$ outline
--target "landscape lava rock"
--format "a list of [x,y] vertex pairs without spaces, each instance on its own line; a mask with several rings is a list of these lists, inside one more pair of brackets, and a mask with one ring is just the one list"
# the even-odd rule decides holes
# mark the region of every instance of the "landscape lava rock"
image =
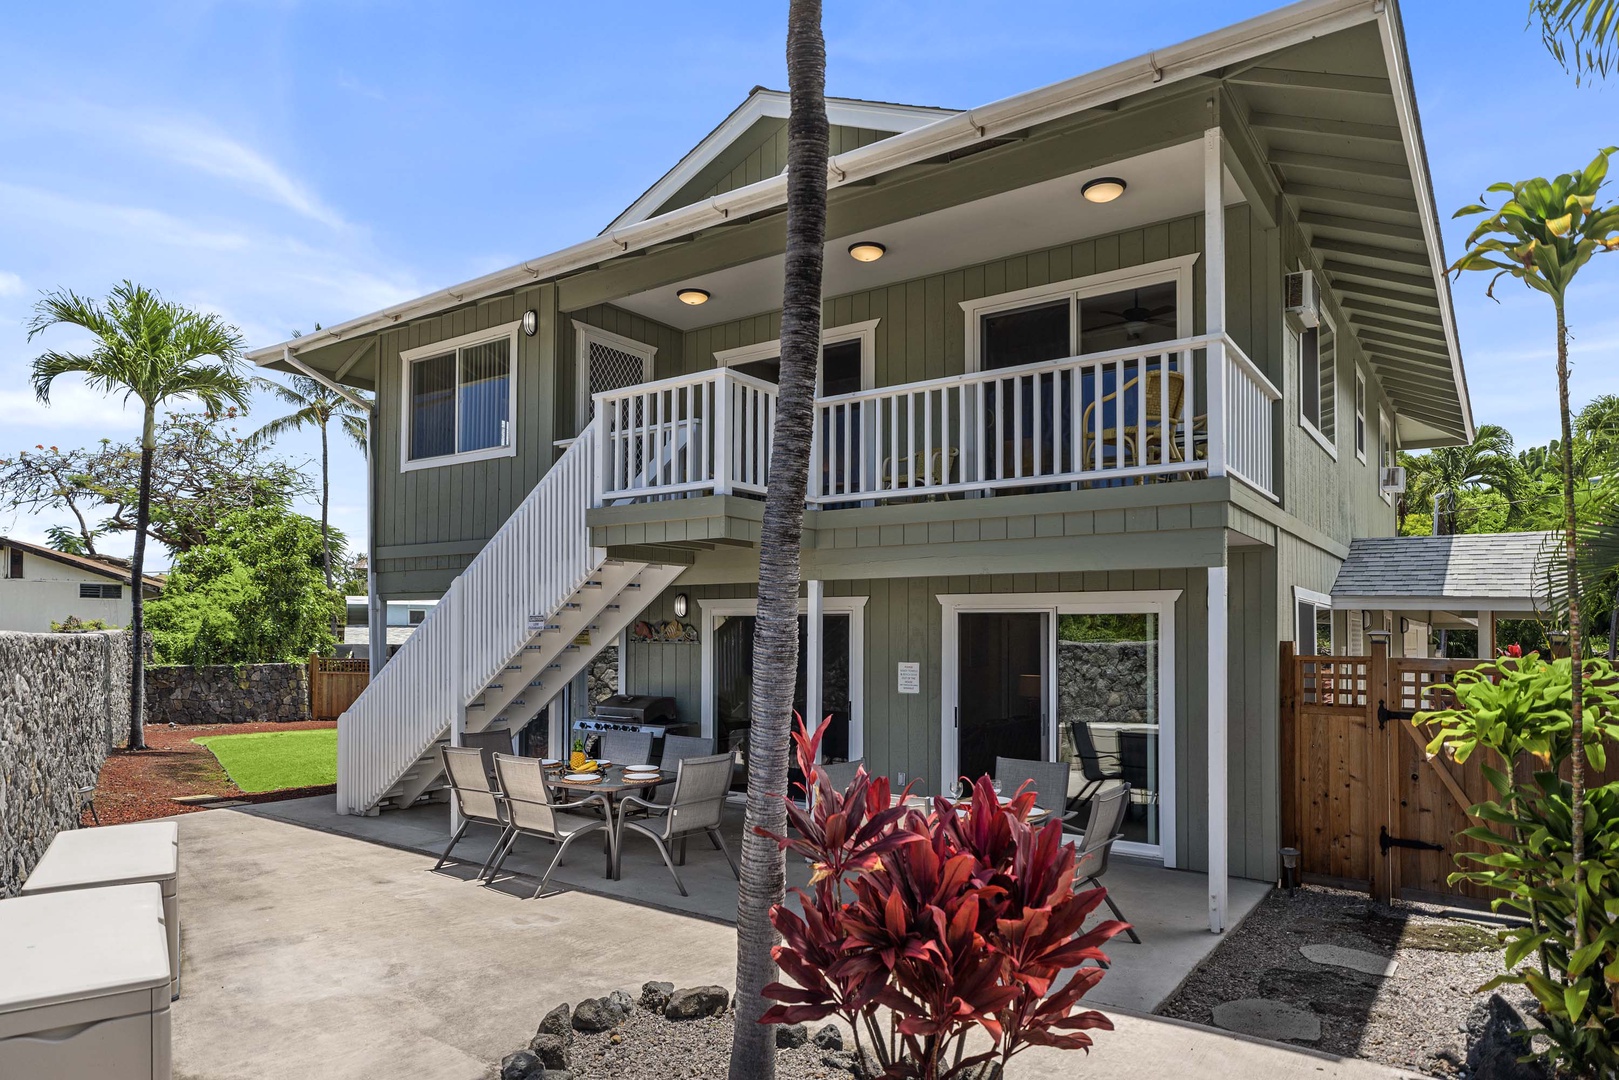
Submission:
[[840,1029],[831,1024],[827,1024],[817,1031],[813,1038],[814,1045],[818,1048],[826,1050],[841,1050],[845,1047]]
[[[729,994],[724,987],[710,985],[673,991],[664,1007],[664,1014],[667,1019],[680,1021],[720,1015],[725,1011],[729,1001]],[[575,1025],[579,1024],[576,1016]]]
[[1488,1000],[1475,1010],[1468,1026],[1475,1036],[1469,1048],[1467,1058],[1468,1073],[1472,1080],[1544,1080],[1549,1075],[1541,1062],[1518,1062],[1518,1058],[1531,1052],[1529,1041],[1518,1033],[1529,1027],[1521,1014],[1498,994],[1491,994]]
[[793,1024],[777,1025],[775,1035],[775,1043],[778,1049],[793,1049],[805,1046],[809,1040],[809,1033],[806,1025],[802,1023]]
[[643,984],[639,1002],[642,1007],[655,1012],[662,1010],[668,1001],[675,988],[672,982],[651,981]]
[[550,1034],[560,1037],[566,1045],[571,1045],[574,1036],[571,1024],[571,1008],[566,1002],[554,1008],[543,1018],[538,1027],[537,1034]]
[[571,1061],[568,1044],[562,1036],[542,1031],[534,1036],[529,1045],[529,1051],[540,1060],[546,1069],[555,1070],[571,1068]]
[[607,999],[599,998],[587,998],[576,1005],[573,1011],[571,1023],[574,1030],[586,1033],[606,1032],[621,1023],[626,1014],[611,1005]]
[[545,1067],[533,1053],[523,1050],[509,1055],[502,1059],[500,1075],[501,1080],[533,1080],[545,1073]]
[[618,1014],[621,1020],[629,1015],[634,1006],[634,1001],[627,992],[620,990],[614,990],[604,999],[610,1010]]

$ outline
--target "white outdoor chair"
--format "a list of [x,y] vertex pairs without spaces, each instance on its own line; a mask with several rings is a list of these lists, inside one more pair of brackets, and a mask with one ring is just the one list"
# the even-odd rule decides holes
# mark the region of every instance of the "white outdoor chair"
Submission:
[[472,824],[490,825],[502,831],[479,870],[478,877],[482,877],[501,846],[509,838],[509,828],[499,790],[486,767],[493,755],[488,751],[472,747],[459,748],[443,746],[441,754],[449,784],[462,821],[433,870],[437,871],[449,860],[450,854]]
[[[694,833],[705,832],[724,855],[735,876],[740,879],[739,869],[724,842],[719,828],[734,765],[734,758],[727,753],[679,761],[672,797],[666,806],[634,796],[620,798],[614,850],[614,878],[618,877],[624,828],[631,829],[652,838],[670,871],[682,896],[689,895],[677,870],[671,846],[678,842],[681,846],[679,862],[684,865],[684,841]],[[643,811],[644,817],[631,817]]]
[[[485,884],[492,884],[520,834],[534,836],[559,844],[557,852],[545,871],[534,894],[536,898],[543,892],[550,875],[562,860],[570,844],[581,835],[608,827],[612,817],[610,802],[599,792],[567,804],[565,809],[553,802],[543,767],[538,759],[499,754],[494,757],[496,770],[505,797],[508,831],[504,843],[495,856]],[[595,817],[576,812],[587,806],[600,807],[603,816]],[[616,854],[615,833],[608,829],[610,857]]]

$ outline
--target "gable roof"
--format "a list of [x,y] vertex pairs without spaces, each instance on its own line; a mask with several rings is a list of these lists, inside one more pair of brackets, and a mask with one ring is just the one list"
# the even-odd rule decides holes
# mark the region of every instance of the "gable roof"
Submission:
[[[603,233],[651,218],[664,208],[673,196],[731,149],[741,143],[762,119],[786,120],[790,115],[790,95],[786,92],[755,86],[744,101],[677,163],[608,225]],[[957,115],[960,110],[874,101],[852,98],[826,97],[828,124],[896,133],[911,130],[945,117]]]
[[1537,609],[1538,575],[1542,550],[1558,536],[1547,531],[1443,536],[1361,538],[1352,541],[1349,556],[1341,566],[1332,589],[1333,605],[1347,608],[1366,607],[1439,608],[1470,610],[1532,611]]
[[[63,552],[44,546],[0,535],[0,549],[15,548],[31,555],[88,572],[127,585],[132,581],[131,568],[114,562]],[[163,587],[162,579],[148,575],[142,575],[146,591],[155,593]]]

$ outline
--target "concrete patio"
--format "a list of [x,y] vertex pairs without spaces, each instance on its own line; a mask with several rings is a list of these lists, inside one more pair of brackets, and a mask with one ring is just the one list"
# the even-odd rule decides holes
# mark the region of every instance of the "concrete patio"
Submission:
[[[525,1043],[549,1007],[657,978],[730,985],[734,965],[735,933],[722,923],[568,888],[533,902],[503,890],[481,888],[455,875],[431,872],[423,854],[286,823],[282,818],[311,813],[308,805],[280,804],[274,817],[260,808],[212,811],[180,817],[185,995],[173,1006],[176,1076],[182,1080],[335,1080],[418,1077],[440,1080],[489,1080],[500,1057]],[[1112,1007],[1117,1031],[1097,1033],[1098,1047],[1086,1058],[1035,1050],[1015,1060],[1011,1080],[1057,1080],[1079,1074],[1104,1080],[1143,1075],[1308,1077],[1314,1080],[1391,1078],[1402,1074],[1370,1063],[1336,1059],[1175,1022],[1143,1017]]]

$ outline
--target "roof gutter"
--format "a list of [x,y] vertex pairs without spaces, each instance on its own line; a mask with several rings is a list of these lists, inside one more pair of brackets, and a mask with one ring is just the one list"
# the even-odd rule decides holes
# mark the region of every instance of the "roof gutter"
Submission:
[[[829,159],[829,190],[1099,105],[1386,16],[1386,0],[1306,0],[1171,47],[935,121]],[[248,352],[248,357],[260,366],[289,360],[304,348],[316,348],[605,262],[630,251],[643,249],[739,218],[778,208],[786,202],[787,177],[782,174],[678,210],[615,230],[548,255],[308,335]]]

